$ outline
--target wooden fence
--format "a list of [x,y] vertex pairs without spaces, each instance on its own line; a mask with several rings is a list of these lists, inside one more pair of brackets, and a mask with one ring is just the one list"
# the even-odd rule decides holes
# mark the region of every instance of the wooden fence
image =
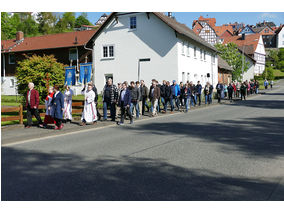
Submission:
[[[24,112],[22,104],[17,107],[8,107],[2,106],[1,109],[1,114],[3,113],[12,112],[18,112],[19,115],[17,116],[10,116],[4,117],[1,115],[1,122],[6,121],[15,121],[19,120],[19,123],[22,124],[23,124],[23,112]],[[72,114],[78,114],[82,113],[84,104],[84,101],[74,101],[73,99],[72,104]],[[45,109],[45,105],[39,105],[38,108],[39,110],[43,110]],[[39,116],[44,117],[46,113],[44,112],[43,112],[39,114],[41,115]]]

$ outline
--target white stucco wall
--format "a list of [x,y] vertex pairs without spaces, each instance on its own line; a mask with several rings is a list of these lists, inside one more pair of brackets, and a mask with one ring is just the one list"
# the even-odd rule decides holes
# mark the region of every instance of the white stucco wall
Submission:
[[7,76],[4,78],[5,77],[1,77],[1,95],[17,95],[17,88],[16,83],[17,85],[17,81],[16,77],[12,76]]
[[[95,68],[95,83],[99,93],[105,84],[105,75],[112,74],[113,78],[115,84],[119,82],[128,81],[138,81],[138,60],[144,58],[150,58],[150,62],[140,62],[140,80],[143,79],[148,87],[151,83],[151,79],[155,78],[160,82],[163,80],[172,80],[178,78],[177,49],[177,39],[174,31],[154,15],[150,13],[150,19],[148,19],[146,13],[134,13],[136,14],[118,16],[118,23],[114,20],[108,25],[96,39],[94,48],[95,56],[94,64]],[[114,45],[114,59],[104,59],[102,55],[103,49],[103,45],[107,45],[109,44]],[[132,16],[136,16],[137,24],[137,30],[129,30],[129,18]]]
[[[178,76],[179,83],[181,80],[185,83],[187,80],[192,81],[195,85],[199,81],[204,87],[208,80],[211,84],[216,85],[218,81],[218,59],[215,55],[215,62],[210,56],[216,54],[212,51],[199,44],[184,38],[179,38],[178,45],[178,71],[179,69]],[[196,58],[194,55],[194,47],[196,47]],[[201,60],[200,53],[200,49],[202,49],[202,58]],[[207,78],[207,73],[209,73],[211,77]],[[206,54],[205,61],[204,59],[204,50]],[[189,46],[189,52],[187,51]],[[182,52],[184,47],[184,53]]]
[[277,48],[283,48],[284,46],[284,26],[281,31],[278,33],[277,38]]
[[245,80],[249,81],[253,79],[254,79],[254,74],[255,66],[253,62],[251,61],[253,60],[251,60],[246,57],[246,62],[250,63],[249,64],[248,69],[245,73],[244,71],[243,81],[247,81]]
[[257,47],[254,54],[254,58],[256,61],[254,72],[255,75],[261,75],[263,72],[265,68],[265,54],[266,56],[265,48],[263,42],[262,36],[260,34],[260,36]]

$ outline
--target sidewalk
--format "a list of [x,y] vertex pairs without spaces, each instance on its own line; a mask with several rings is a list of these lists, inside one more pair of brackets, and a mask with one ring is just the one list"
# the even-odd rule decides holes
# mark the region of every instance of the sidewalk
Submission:
[[[38,128],[36,125],[31,128],[25,130],[24,125],[13,125],[6,127],[1,128],[2,133],[1,140],[3,145],[34,139],[39,138],[59,135],[63,135],[69,133],[81,131],[91,129],[101,128],[113,126],[117,126],[116,122],[112,122],[109,117],[107,121],[98,121],[97,124],[93,125],[80,126],[80,117],[76,117],[71,123],[64,124],[64,128],[61,130],[48,129]],[[201,109],[218,105],[217,100],[214,99],[212,104],[207,106],[202,103],[201,106],[191,107],[190,111]],[[149,113],[145,113],[145,115],[138,119],[134,120],[134,125],[141,120],[153,119]],[[185,113],[182,111],[175,111],[171,115],[170,110],[166,113],[161,113],[156,117],[168,116],[173,115],[179,113]],[[236,99],[231,103],[228,99],[223,99],[220,104],[232,104],[241,99]],[[250,95],[248,98],[256,96],[257,95]],[[126,120],[125,123],[128,124],[129,120]],[[116,121],[120,121],[119,117]],[[259,91],[262,92],[264,91]]]

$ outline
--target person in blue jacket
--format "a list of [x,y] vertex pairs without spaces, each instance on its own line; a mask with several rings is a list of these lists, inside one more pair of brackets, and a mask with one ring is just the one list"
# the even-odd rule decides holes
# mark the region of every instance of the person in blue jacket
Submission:
[[[63,119],[64,101],[64,96],[59,90],[59,86],[55,85],[54,88],[54,94],[53,98],[51,102],[52,112],[52,116],[56,122],[56,125],[55,130],[59,130],[63,128],[62,119]],[[49,109],[50,111],[50,108]]]
[[118,104],[121,108],[121,119],[118,125],[122,125],[124,124],[124,120],[126,116],[126,111],[128,115],[129,115],[130,119],[130,124],[133,124],[133,117],[131,111],[130,113],[131,97],[131,93],[128,87],[127,88],[128,84],[126,81],[122,84],[122,89],[120,93]]
[[[173,80],[173,84],[171,85],[172,93],[172,97],[173,97],[172,99],[175,103],[178,110],[179,112],[180,102],[179,104],[180,89],[179,85],[177,84],[175,80]],[[172,102],[171,105],[174,105]]]

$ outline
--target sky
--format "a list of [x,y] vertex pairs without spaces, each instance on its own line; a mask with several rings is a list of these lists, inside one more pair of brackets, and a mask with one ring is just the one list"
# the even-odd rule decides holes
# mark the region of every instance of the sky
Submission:
[[[256,23],[266,21],[273,21],[278,27],[281,23],[284,24],[284,12],[173,12],[173,16],[175,17],[177,21],[185,24],[189,27],[191,28],[193,20],[194,20],[198,19],[201,14],[203,17],[216,18],[216,25],[219,26],[223,24],[232,23],[236,21],[240,23],[242,22],[245,24],[255,25]],[[87,12],[89,21],[94,24],[104,12]],[[78,12],[77,11],[76,16],[76,17],[80,15],[82,13]],[[111,13],[109,12],[105,12],[107,15]]]

